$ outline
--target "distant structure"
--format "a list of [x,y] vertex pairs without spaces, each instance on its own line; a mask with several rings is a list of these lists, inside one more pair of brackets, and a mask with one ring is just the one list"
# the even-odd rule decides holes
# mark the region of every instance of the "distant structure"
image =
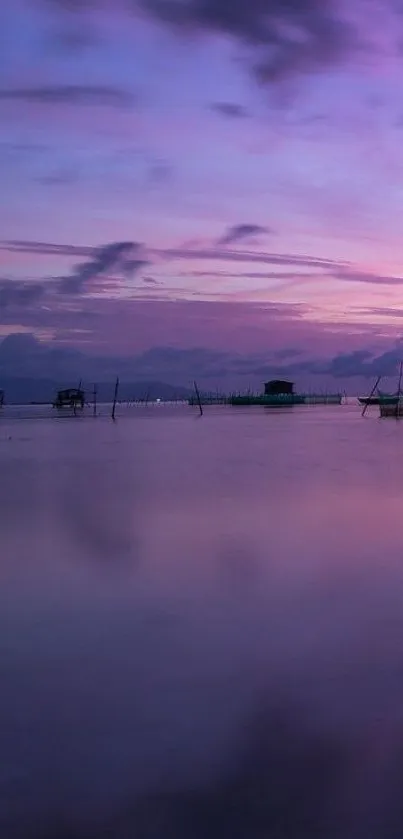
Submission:
[[53,404],[53,408],[61,409],[66,407],[75,409],[78,407],[84,409],[85,397],[84,391],[78,388],[68,388],[70,389],[59,390]]
[[1,390],[0,388],[0,407],[3,407],[4,401],[4,390]]
[[292,396],[294,392],[294,383],[288,381],[282,380],[272,380],[265,383],[264,388],[264,392],[265,396],[271,396],[288,395]]

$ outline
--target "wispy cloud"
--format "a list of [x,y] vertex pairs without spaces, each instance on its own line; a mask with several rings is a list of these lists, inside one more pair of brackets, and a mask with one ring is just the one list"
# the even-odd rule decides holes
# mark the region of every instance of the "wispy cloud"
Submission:
[[369,306],[371,307],[356,308],[354,309],[355,313],[360,314],[367,316],[373,316],[385,318],[395,318],[399,319],[403,318],[403,308],[393,307],[383,306],[385,307]]
[[183,276],[188,276],[202,278],[227,279],[288,279],[305,281],[309,281],[312,277],[312,273],[293,271],[277,271],[247,272],[221,271],[223,270],[211,271],[192,270],[194,271],[183,272]]
[[337,279],[344,281],[368,284],[398,286],[403,285],[403,277],[399,277],[368,272],[364,272],[357,270],[340,270],[342,271],[333,272],[332,276]]
[[229,227],[224,235],[218,239],[217,244],[220,245],[225,245],[234,244],[248,240],[257,236],[266,235],[271,232],[268,227],[258,225],[249,223],[242,223]]
[[212,260],[239,263],[256,263],[288,266],[293,265],[303,267],[312,267],[325,270],[341,270],[343,266],[348,267],[349,263],[338,260],[326,259],[308,255],[301,255],[282,253],[274,253],[263,251],[232,250],[224,247],[198,248],[183,247],[155,250],[154,254],[171,259],[181,259]]
[[21,240],[12,240],[0,242],[0,250],[4,250],[12,252],[46,255],[77,256],[90,256],[95,252],[96,248],[87,246],[78,246],[70,244],[60,244]]
[[229,119],[244,119],[249,116],[248,110],[244,106],[240,104],[228,102],[217,102],[210,105],[211,110],[215,112],[220,115]]
[[[149,253],[160,259],[196,260],[221,261],[240,263],[257,263],[283,266],[310,267],[327,270],[335,276],[339,272],[342,277],[346,279],[351,273],[351,278],[357,274],[351,270],[351,264],[341,260],[327,259],[311,255],[305,255],[259,251],[235,250],[225,247],[221,248],[216,246],[202,248],[189,246],[173,248],[148,249]],[[81,256],[92,257],[99,250],[95,247],[20,240],[0,241],[0,250],[22,253],[29,253],[41,255]],[[238,228],[250,227],[267,230],[256,225],[238,225],[229,229],[223,238],[228,238]],[[268,273],[248,273],[227,275],[256,278],[267,277]],[[206,275],[217,275],[213,272],[202,272]]]
[[154,285],[154,286],[162,284],[159,281],[154,278],[150,276],[145,276],[147,277],[143,277],[143,283],[147,285]]
[[18,101],[35,103],[45,105],[65,105],[123,107],[129,107],[137,100],[132,93],[116,87],[105,85],[51,85],[49,86],[0,89],[0,101]]

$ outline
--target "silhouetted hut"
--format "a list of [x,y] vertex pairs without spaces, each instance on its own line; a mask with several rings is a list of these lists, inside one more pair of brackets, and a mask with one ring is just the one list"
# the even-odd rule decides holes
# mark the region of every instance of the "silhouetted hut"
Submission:
[[264,392],[266,396],[283,395],[293,395],[294,387],[294,383],[288,381],[282,380],[272,380],[265,383],[264,388]]
[[84,408],[85,396],[84,391],[78,388],[68,388],[70,389],[59,390],[55,400],[53,403],[53,407],[60,409],[66,407],[73,408],[74,410],[78,407],[82,409]]

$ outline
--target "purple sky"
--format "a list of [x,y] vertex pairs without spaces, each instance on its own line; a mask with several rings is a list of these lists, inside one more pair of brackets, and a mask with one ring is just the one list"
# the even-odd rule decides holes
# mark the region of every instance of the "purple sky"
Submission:
[[0,109],[1,248],[0,253],[0,337],[15,332],[31,332],[44,341],[70,345],[91,353],[136,354],[154,347],[201,348],[249,354],[296,348],[315,358],[365,348],[378,352],[394,345],[400,337],[403,283],[401,234],[403,214],[403,5],[393,0],[175,0],[5,0],[0,11],[2,38]]

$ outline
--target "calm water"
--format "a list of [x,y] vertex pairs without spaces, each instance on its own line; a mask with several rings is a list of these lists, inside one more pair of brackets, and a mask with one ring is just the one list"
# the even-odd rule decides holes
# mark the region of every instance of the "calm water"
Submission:
[[107,419],[15,419],[5,411],[0,421],[1,600],[0,605],[0,834],[3,839],[263,839],[384,839],[403,835],[403,422],[379,420],[376,411],[361,419],[358,405],[283,410],[207,408],[201,420],[193,409],[154,407],[124,411],[116,424]]

